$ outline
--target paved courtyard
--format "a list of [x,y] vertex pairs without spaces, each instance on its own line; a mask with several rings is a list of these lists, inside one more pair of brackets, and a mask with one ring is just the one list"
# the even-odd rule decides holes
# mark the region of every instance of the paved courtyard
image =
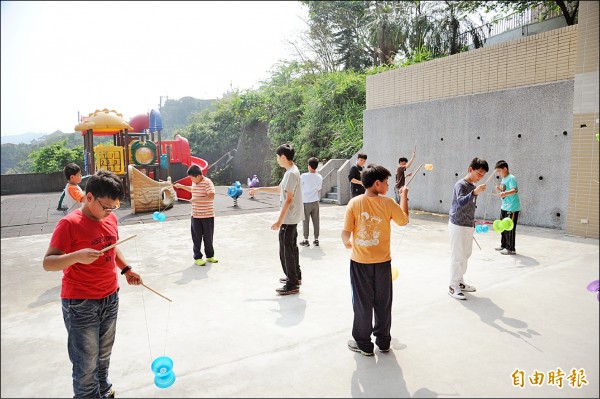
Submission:
[[[394,284],[392,351],[368,357],[347,350],[346,343],[351,338],[352,310],[349,277],[349,251],[342,246],[340,236],[345,206],[322,206],[320,247],[299,248],[304,281],[299,295],[280,297],[274,292],[282,273],[279,261],[277,233],[269,230],[278,213],[277,197],[259,193],[256,200],[241,197],[237,210],[223,187],[218,191],[215,246],[219,263],[200,267],[193,265],[188,204],[179,203],[165,212],[166,222],[155,222],[151,214],[131,215],[125,207],[118,210],[121,237],[138,236],[122,244],[122,250],[148,286],[171,299],[171,303],[145,288],[128,286],[121,280],[119,321],[109,374],[119,397],[546,397],[597,398],[599,394],[599,301],[585,287],[598,277],[599,240],[567,236],[561,231],[519,225],[516,256],[504,256],[493,250],[500,240],[496,232],[475,235],[481,250],[475,245],[465,280],[478,288],[463,302],[447,296],[449,241],[446,216],[412,211],[409,226],[392,228],[392,264],[400,270]],[[72,397],[71,372],[59,299],[62,273],[44,272],[42,262],[56,219],[57,194],[2,197],[1,284],[1,397]],[[168,389],[156,388],[150,366],[153,359],[163,355],[172,358],[176,382]],[[561,387],[549,379],[559,368],[565,375]],[[539,385],[535,383],[534,373],[545,378]]]

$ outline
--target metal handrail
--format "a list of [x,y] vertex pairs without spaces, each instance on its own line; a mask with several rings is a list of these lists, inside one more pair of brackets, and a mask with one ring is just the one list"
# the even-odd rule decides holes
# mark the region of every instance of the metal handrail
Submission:
[[[465,45],[473,45],[472,37],[468,33],[477,30],[483,33],[485,40],[503,33],[523,26],[542,21],[540,17],[541,13],[538,9],[528,9],[522,12],[516,12],[505,17],[498,19],[468,30],[459,34],[461,44],[465,40]],[[551,10],[544,20],[548,20],[554,18],[562,16],[562,13],[552,10]]]
[[335,171],[337,171],[337,169],[333,168],[321,179],[324,180],[329,176],[329,175]]
[[233,157],[232,153],[235,152],[237,152],[237,149],[233,149],[227,152],[221,157],[207,168],[207,172],[214,166],[222,160],[225,156],[229,156],[227,163],[230,162]]

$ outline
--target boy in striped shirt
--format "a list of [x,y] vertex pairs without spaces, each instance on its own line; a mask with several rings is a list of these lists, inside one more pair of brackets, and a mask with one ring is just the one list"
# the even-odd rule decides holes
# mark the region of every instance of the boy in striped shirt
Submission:
[[[198,165],[193,165],[188,168],[187,175],[192,179],[192,186],[188,186],[177,183],[173,186],[191,192],[191,202],[192,206],[191,215],[191,232],[193,243],[194,263],[199,266],[204,266],[206,262],[217,263],[218,261],[214,256],[213,240],[214,232],[214,218],[215,216],[214,203],[215,190],[213,182],[207,177],[203,176],[201,169]],[[207,258],[203,260],[203,254],[201,248],[203,242]]]

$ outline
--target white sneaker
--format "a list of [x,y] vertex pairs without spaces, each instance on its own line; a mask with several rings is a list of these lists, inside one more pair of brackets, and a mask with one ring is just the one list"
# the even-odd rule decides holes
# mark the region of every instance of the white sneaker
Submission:
[[459,287],[461,291],[466,292],[475,292],[476,290],[476,288],[467,284],[461,282],[460,284],[459,282]]
[[502,249],[504,250],[500,251],[500,254],[505,255],[512,255],[516,254],[516,251],[511,250],[507,249]]
[[466,300],[466,296],[464,295],[459,287],[457,287],[450,285],[449,288],[448,294],[453,297],[453,298],[462,300]]

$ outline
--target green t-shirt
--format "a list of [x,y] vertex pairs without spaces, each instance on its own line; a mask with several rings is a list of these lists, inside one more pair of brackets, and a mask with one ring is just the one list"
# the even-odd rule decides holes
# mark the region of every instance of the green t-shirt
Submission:
[[501,209],[505,211],[514,212],[521,211],[521,207],[518,190],[517,182],[516,178],[512,174],[508,174],[505,178],[503,178],[501,183],[504,188],[503,192],[504,191],[508,191],[514,188],[518,191],[515,194],[509,195],[503,198],[502,201]]

